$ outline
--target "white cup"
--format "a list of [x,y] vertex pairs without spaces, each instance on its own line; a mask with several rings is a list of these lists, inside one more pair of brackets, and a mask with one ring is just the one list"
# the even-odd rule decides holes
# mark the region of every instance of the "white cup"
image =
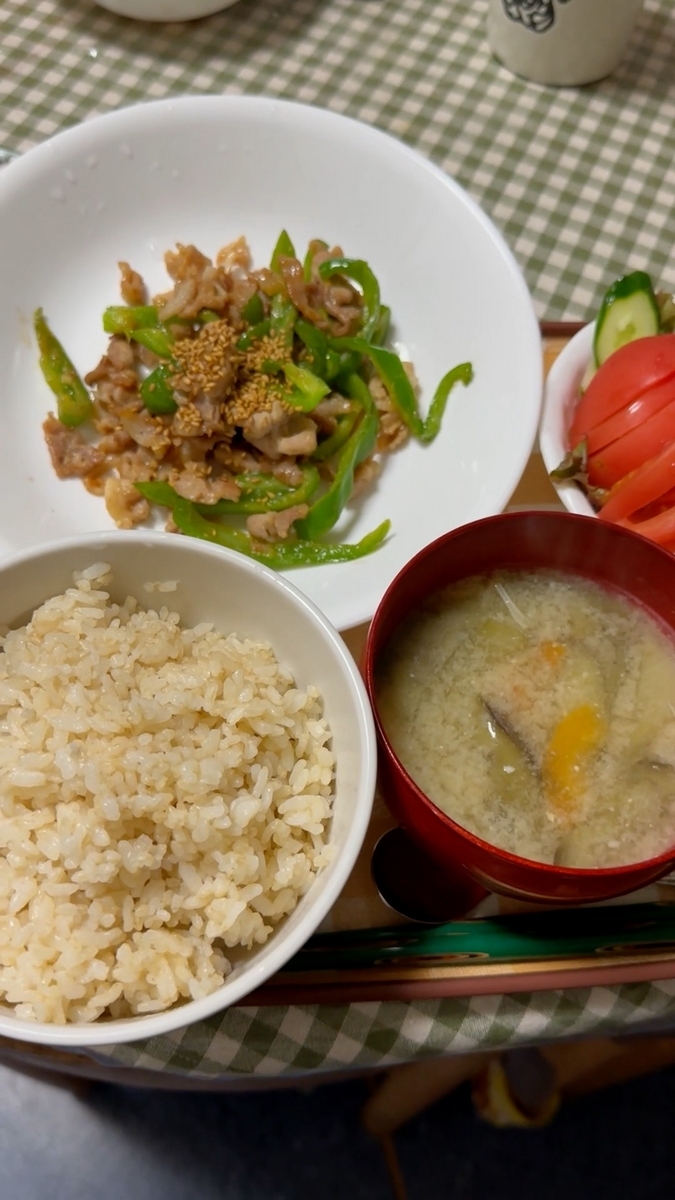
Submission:
[[211,15],[234,4],[238,0],[96,0],[99,5],[109,11],[118,15],[141,20],[160,22],[186,21]]
[[513,73],[538,83],[560,86],[577,86],[598,80],[610,74],[618,65],[624,54],[643,0],[489,0],[488,21],[488,40],[493,54]]

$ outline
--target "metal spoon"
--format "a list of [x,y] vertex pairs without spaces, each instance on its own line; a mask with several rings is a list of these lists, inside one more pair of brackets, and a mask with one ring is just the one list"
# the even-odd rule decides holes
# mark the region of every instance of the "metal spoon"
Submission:
[[472,909],[487,895],[486,891],[458,865],[450,869],[439,865],[414,843],[401,828],[394,828],[382,835],[376,844],[371,857],[371,875],[380,896],[386,904],[401,916],[420,923],[437,924],[463,916]]

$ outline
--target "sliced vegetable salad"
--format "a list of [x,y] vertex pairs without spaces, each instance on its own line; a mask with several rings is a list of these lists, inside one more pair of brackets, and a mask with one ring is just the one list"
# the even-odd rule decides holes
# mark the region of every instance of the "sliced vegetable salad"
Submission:
[[468,386],[474,374],[468,362],[452,368],[439,383],[424,418],[418,408],[418,388],[412,367],[385,345],[391,317],[369,264],[313,240],[301,261],[286,231],[281,233],[267,268],[254,271],[244,238],[222,249],[213,262],[192,246],[179,246],[164,257],[174,287],[150,302],[142,278],[126,263],[121,263],[123,304],[106,308],[102,324],[111,341],[98,366],[82,379],[39,309],[34,321],[44,378],[56,397],[56,413],[43,426],[53,466],[60,478],[80,477],[88,489],[104,498],[109,513],[122,528],[144,523],[155,505],[168,510],[168,528],[233,548],[277,568],[347,561],[375,551],[389,532],[388,520],[356,543],[338,543],[328,538],[348,502],[375,479],[383,457],[412,437],[429,443],[438,433],[450,391],[458,381]]
[[655,291],[649,276],[639,270],[617,280],[608,290],[595,323],[592,361],[582,383],[580,394],[569,423],[566,458],[550,475],[555,481],[574,480],[582,487],[601,519],[619,523],[675,552],[675,305],[672,295]]

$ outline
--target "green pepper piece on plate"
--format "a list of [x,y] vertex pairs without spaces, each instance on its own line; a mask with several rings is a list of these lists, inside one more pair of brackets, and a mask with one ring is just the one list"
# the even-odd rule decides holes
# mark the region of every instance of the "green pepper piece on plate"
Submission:
[[81,424],[92,415],[93,405],[89,392],[61,344],[50,329],[42,311],[39,307],[34,314],[34,326],[40,353],[40,366],[46,382],[56,397],[58,418],[65,425],[72,428]]
[[356,283],[360,289],[363,303],[363,318],[361,336],[368,342],[378,325],[380,317],[380,290],[378,281],[368,264],[363,260],[344,258],[329,259],[319,265],[319,272],[320,279],[327,280],[333,275],[339,274]]
[[162,363],[143,380],[139,390],[145,407],[152,415],[166,415],[174,413],[178,407],[169,381],[175,369],[172,363]]
[[348,381],[349,394],[363,407],[361,419],[341,450],[335,475],[327,491],[316,500],[305,517],[295,522],[295,527],[300,537],[315,540],[334,526],[352,493],[355,469],[373,450],[377,435],[379,421],[377,411],[367,386],[359,376],[353,374]]
[[255,541],[248,534],[204,518],[193,503],[180,497],[170,485],[156,481],[151,483],[136,483],[137,490],[149,500],[170,508],[177,527],[184,533],[243,553],[276,570],[351,561],[372,553],[381,545],[390,529],[390,521],[384,521],[356,543],[321,543],[298,539],[266,544]]

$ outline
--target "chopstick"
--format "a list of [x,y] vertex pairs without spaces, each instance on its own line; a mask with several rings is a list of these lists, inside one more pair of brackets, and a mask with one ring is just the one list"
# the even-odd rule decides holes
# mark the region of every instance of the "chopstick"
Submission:
[[600,951],[616,953],[633,948],[675,951],[675,905],[656,901],[594,908],[586,907],[455,920],[435,926],[405,925],[315,934],[283,969],[284,974],[378,968],[398,962],[435,965],[477,957],[494,963],[597,955]]
[[582,321],[559,321],[541,320],[539,323],[542,337],[571,337],[583,329],[588,322]]

